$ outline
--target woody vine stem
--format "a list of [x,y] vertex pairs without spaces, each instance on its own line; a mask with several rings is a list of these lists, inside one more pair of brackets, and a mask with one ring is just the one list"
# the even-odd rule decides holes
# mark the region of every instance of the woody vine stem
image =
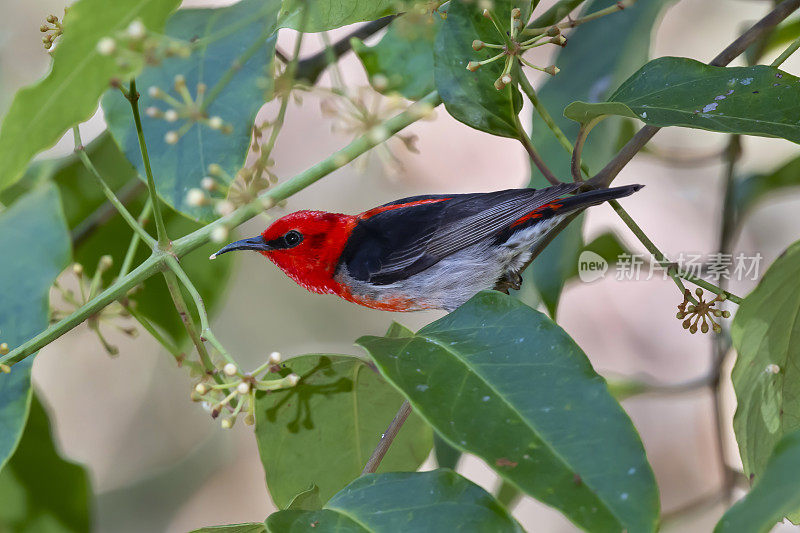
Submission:
[[[179,259],[210,241],[213,231],[222,228],[228,230],[243,223],[319,180],[390,138],[414,122],[428,115],[441,101],[435,90],[396,116],[373,128],[327,158],[280,184],[227,215],[173,242],[167,234],[148,154],[145,134],[140,119],[135,79],[131,80],[129,88],[119,88],[130,102],[146,174],[149,201],[138,220],[134,218],[106,184],[82,146],[78,129],[74,128],[76,149],[82,162],[96,179],[107,198],[135,233],[118,280],[64,318],[26,342],[0,357],[0,365],[12,365],[33,354],[97,313],[114,301],[124,301],[128,292],[150,277],[161,272],[164,276],[175,306],[199,355],[203,370],[217,382],[212,386],[228,392],[234,387],[241,394],[293,385],[299,378],[293,375],[270,382],[258,380],[255,374],[243,374],[236,368],[234,360],[212,333],[201,296],[181,267]],[[800,0],[784,0],[760,21],[744,33],[713,60],[712,65],[726,65],[800,6]],[[630,160],[657,132],[658,128],[645,125],[602,170],[584,182],[586,187],[607,187]],[[538,101],[535,92],[521,73],[513,83],[518,83],[564,147],[578,159],[573,168],[580,168],[580,149],[585,138],[580,139],[575,150]],[[581,1],[563,0],[521,31],[522,35],[541,33],[564,18]],[[677,271],[672,265],[670,273],[678,286],[683,288],[679,277],[739,304],[741,299],[720,287]],[[636,236],[659,261],[667,260],[636,223],[617,203],[614,208]],[[319,66],[317,61],[307,73],[295,55],[288,67],[290,77],[314,79]],[[133,254],[140,241],[152,250],[151,256],[130,271]],[[181,291],[182,285],[190,295],[200,320],[200,329],[195,325]],[[207,341],[225,361],[223,376],[215,366],[205,346]],[[219,406],[238,413],[244,402],[235,400],[235,389]],[[154,238],[145,231],[142,224],[152,210],[158,235]],[[557,227],[534,253],[534,257],[570,220]],[[166,347],[180,364],[184,356],[167,343]],[[566,27],[591,20],[587,18],[564,22],[558,27]],[[139,320],[147,331],[155,331],[152,326],[134,312],[133,316]],[[793,43],[784,55],[792,53],[800,44]],[[372,26],[378,28],[389,22],[382,20]],[[334,51],[337,57],[345,51],[340,48]],[[384,444],[388,448],[392,441],[390,436]],[[575,179],[580,179],[580,173],[575,171]]]

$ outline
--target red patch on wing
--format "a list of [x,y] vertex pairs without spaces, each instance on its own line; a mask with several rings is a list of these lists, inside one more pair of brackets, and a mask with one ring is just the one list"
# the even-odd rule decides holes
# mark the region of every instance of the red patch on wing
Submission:
[[429,199],[421,200],[400,204],[395,204],[377,207],[363,213],[358,216],[359,220],[364,220],[381,213],[387,211],[403,208],[440,202],[452,199],[450,198],[442,198],[438,199]]
[[540,206],[520,218],[513,223],[510,227],[514,227],[523,223],[529,220],[542,217],[542,211],[548,208],[555,211],[562,207],[564,204],[556,203],[563,199],[558,199],[553,202]]

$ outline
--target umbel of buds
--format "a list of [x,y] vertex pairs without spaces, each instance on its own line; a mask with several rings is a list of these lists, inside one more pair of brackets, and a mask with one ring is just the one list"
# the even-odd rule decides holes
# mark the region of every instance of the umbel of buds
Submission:
[[39,31],[45,34],[42,39],[45,50],[50,50],[54,44],[56,39],[63,34],[63,27],[57,16],[51,14],[46,19],[46,23],[41,25]]
[[682,303],[678,305],[678,311],[675,317],[682,321],[683,328],[688,330],[693,334],[698,331],[698,323],[701,333],[707,333],[710,329],[715,333],[721,333],[721,326],[715,321],[713,317],[730,318],[730,312],[726,310],[715,309],[716,303],[727,299],[724,293],[719,294],[713,299],[707,302],[702,298],[703,294],[702,289],[697,288],[695,292],[698,302],[693,304],[691,292],[687,289],[684,294],[684,299]]

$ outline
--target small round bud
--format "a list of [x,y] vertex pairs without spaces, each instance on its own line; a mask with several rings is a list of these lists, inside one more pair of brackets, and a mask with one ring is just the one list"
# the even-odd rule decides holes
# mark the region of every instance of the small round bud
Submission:
[[227,418],[223,419],[222,419],[220,424],[223,429],[231,429],[233,425],[233,423],[231,419]]
[[491,18],[491,15],[488,9],[484,9],[482,12],[482,15],[486,18]]
[[206,385],[202,383],[198,383],[195,387],[195,391],[199,394],[201,395],[205,395],[208,391],[208,389]]
[[695,291],[695,293],[698,297],[702,297],[703,295],[703,290],[701,288],[697,288]]
[[179,136],[177,132],[178,131],[171,130],[166,133],[164,139],[166,143],[172,145],[176,144],[179,140]]
[[557,26],[552,26],[547,30],[546,35],[552,37],[553,37],[557,36],[561,34],[561,29]]
[[180,90],[180,89],[185,87],[186,85],[185,77],[183,75],[179,74],[174,77],[174,86],[176,90]]
[[550,75],[553,76],[557,75],[560,71],[560,69],[554,65],[552,65],[545,68],[544,71],[545,72]]
[[554,37],[549,40],[550,43],[555,44],[560,46],[564,46],[566,44],[567,40],[563,35],[559,35],[559,36]]
[[505,88],[506,84],[503,80],[504,76],[500,78],[499,78],[494,82],[494,86],[497,90],[501,90]]
[[250,391],[250,386],[247,382],[242,382],[237,385],[237,392],[241,395],[245,395],[249,393]]
[[479,51],[485,47],[485,43],[483,41],[479,40],[473,40],[472,45],[473,50],[478,51]]
[[773,363],[773,364],[766,365],[765,372],[773,374],[778,374],[781,370],[779,366]]
[[707,323],[703,323],[701,327],[701,330],[704,334],[708,332],[709,328],[708,324]]
[[281,361],[281,355],[279,352],[275,351],[269,354],[268,362],[272,365],[276,365],[280,363]]
[[511,10],[511,15],[513,19],[519,19],[521,16],[521,11],[519,8],[515,8]]
[[186,204],[192,207],[199,207],[205,204],[207,200],[205,193],[200,189],[196,188],[192,188],[187,192],[186,199]]
[[729,311],[728,310],[724,310],[722,313],[722,317],[727,318],[729,318],[731,315]]
[[213,176],[218,176],[218,177],[223,175],[223,170],[222,168],[219,164],[213,163],[209,165],[208,166],[208,173],[212,175]]
[[74,263],[72,266],[72,270],[74,275],[78,277],[82,277],[84,269],[82,265],[78,263]]
[[40,26],[40,32],[44,33],[48,32],[50,28],[44,24]]
[[714,324],[713,327],[713,331],[718,334],[721,333],[722,329],[720,325],[718,324]]
[[215,204],[214,211],[221,216],[227,216],[231,214],[236,209],[233,203],[227,200],[221,200]]
[[251,426],[255,424],[255,418],[253,414],[247,414],[244,419],[244,423],[249,426]]
[[160,98],[163,96],[163,92],[160,88],[155,86],[152,86],[148,88],[148,95],[152,98]]
[[471,61],[467,64],[466,69],[472,72],[475,72],[481,65],[479,62]]
[[0,343],[0,355],[5,355],[9,353],[9,347],[7,343],[3,342],[4,343]]
[[143,23],[138,18],[130,23],[126,31],[127,35],[131,38],[135,40],[139,40],[145,37],[146,29]]
[[115,52],[116,48],[116,43],[114,39],[109,37],[103,37],[98,41],[96,49],[97,49],[98,53],[104,56],[109,56]]
[[179,117],[177,111],[173,109],[168,109],[164,114],[164,119],[168,122],[175,122],[177,121]]
[[202,178],[201,183],[201,187],[207,191],[211,191],[215,189],[216,187],[216,181],[211,177],[205,176],[207,177]]
[[682,323],[682,327],[685,329],[689,329],[689,328],[691,324],[691,319],[687,319]]
[[162,116],[162,114],[161,110],[156,107],[152,106],[151,106],[147,108],[146,107],[145,114],[149,117],[154,118],[158,118]]
[[208,126],[212,129],[216,130],[220,130],[224,127],[224,123],[221,117],[217,116],[214,116],[210,118],[208,122]]
[[47,22],[53,24],[58,21],[58,17],[52,14],[46,18],[46,20]]
[[506,74],[502,76],[501,79],[504,84],[508,84],[511,83],[512,79],[510,74]]
[[220,225],[220,226],[215,227],[212,231],[210,235],[210,239],[212,242],[219,243],[226,241],[228,237],[229,233],[228,229],[224,226]]
[[384,91],[388,88],[389,82],[388,78],[382,74],[375,74],[371,79],[371,83],[374,88],[378,91]]
[[691,334],[695,334],[697,332],[698,328],[696,324],[692,324],[689,329],[689,330]]
[[113,266],[113,257],[110,255],[103,255],[100,259],[98,265],[98,269],[102,271],[106,271]]
[[727,295],[725,293],[721,293],[717,295],[717,300],[720,301],[724,301],[727,299]]
[[300,379],[300,378],[301,377],[296,374],[292,373],[287,376],[287,380],[290,386],[296,386]]
[[236,365],[232,363],[227,363],[223,368],[223,372],[228,376],[233,376],[237,374],[238,373],[238,369]]
[[679,312],[676,313],[676,318],[678,319],[682,319],[686,316],[685,315],[684,313],[679,311]]
[[0,364],[0,373],[4,373],[7,374],[11,372],[11,368],[7,365],[3,364]]

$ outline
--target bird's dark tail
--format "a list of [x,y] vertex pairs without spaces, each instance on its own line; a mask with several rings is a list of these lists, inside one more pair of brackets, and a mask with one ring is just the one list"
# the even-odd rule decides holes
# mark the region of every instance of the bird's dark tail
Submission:
[[602,203],[611,200],[628,196],[641,189],[644,186],[639,184],[630,185],[610,188],[593,190],[581,193],[561,199],[557,202],[562,205],[557,210],[563,212],[573,211]]

